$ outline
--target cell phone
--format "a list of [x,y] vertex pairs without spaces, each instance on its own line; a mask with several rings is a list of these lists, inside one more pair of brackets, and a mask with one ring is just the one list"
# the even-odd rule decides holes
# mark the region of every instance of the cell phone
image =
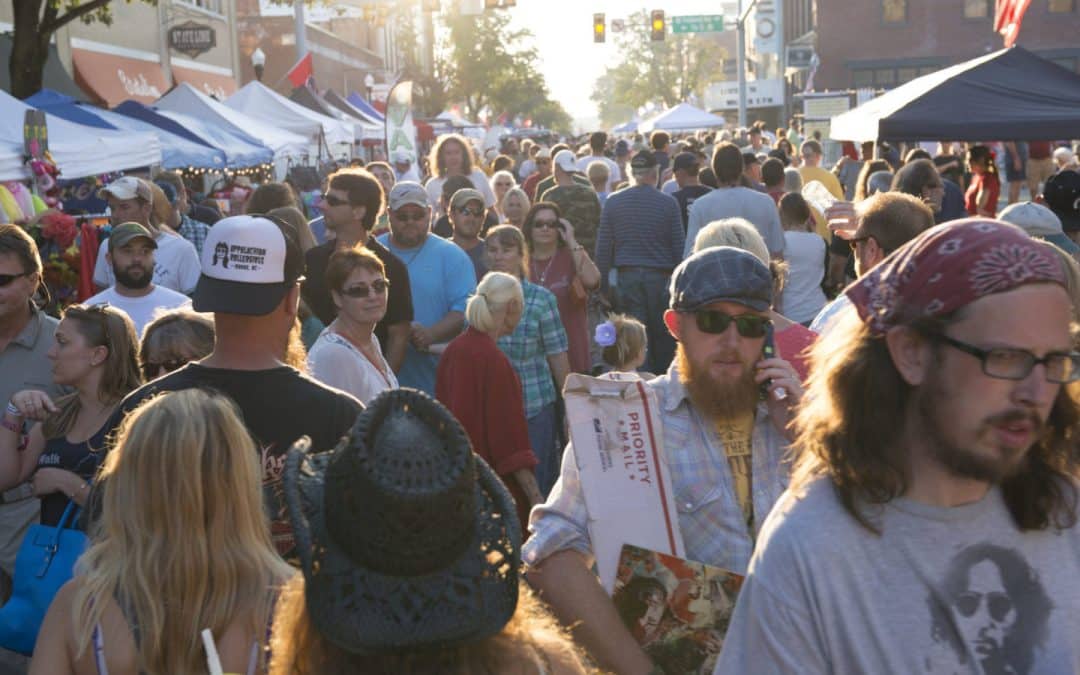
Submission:
[[[762,353],[762,359],[770,359],[776,357],[776,352],[773,323],[769,323],[766,328],[766,331]],[[760,384],[760,395],[763,400],[767,400],[769,396],[769,390],[772,380],[768,379]],[[782,400],[786,398],[787,394],[783,388],[778,388],[774,393],[776,400]]]

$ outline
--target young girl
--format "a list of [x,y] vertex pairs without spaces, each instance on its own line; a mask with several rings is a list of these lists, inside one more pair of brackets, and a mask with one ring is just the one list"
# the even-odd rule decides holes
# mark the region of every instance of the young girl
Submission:
[[655,375],[638,371],[645,361],[647,338],[645,326],[639,321],[631,317],[620,314],[611,314],[607,320],[596,327],[594,338],[598,345],[602,348],[601,357],[604,364],[611,372],[636,372],[646,379],[652,379]]
[[997,203],[1000,193],[1001,185],[994,155],[988,146],[982,145],[973,145],[968,152],[968,162],[972,175],[971,182],[965,194],[965,201],[967,212],[972,216],[987,216],[992,218],[996,216]]

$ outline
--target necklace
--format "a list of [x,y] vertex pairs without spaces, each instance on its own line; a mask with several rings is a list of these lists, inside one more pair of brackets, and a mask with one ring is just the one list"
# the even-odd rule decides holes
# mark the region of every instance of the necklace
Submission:
[[557,251],[549,257],[546,265],[543,271],[539,275],[539,285],[546,288],[546,283],[545,285],[547,275],[552,265],[557,254]]

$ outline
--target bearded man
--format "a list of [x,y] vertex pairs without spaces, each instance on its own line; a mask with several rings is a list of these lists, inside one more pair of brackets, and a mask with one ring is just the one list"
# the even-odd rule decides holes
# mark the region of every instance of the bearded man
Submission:
[[1080,410],[1064,385],[1080,379],[1080,355],[1075,350],[1075,317],[1061,251],[1000,220],[964,219],[933,227],[910,241],[844,291],[853,304],[813,349],[814,376],[796,424],[798,454],[790,488],[767,517],[717,666],[716,673],[1080,673],[1080,530],[1077,526],[1079,458],[1076,443]]
[[[744,574],[762,521],[786,486],[788,473],[781,461],[788,443],[786,429],[790,413],[801,397],[802,387],[795,369],[783,358],[762,356],[770,328],[769,311],[774,287],[769,269],[751,253],[728,247],[715,247],[693,254],[676,268],[671,278],[669,308],[664,315],[664,324],[678,343],[674,362],[666,374],[645,384],[656,394],[663,431],[663,442],[687,558]],[[603,669],[621,673],[650,673],[655,667],[624,624],[591,569],[594,557],[588,530],[589,518],[572,445],[567,448],[560,477],[546,503],[533,509],[529,530],[533,534],[522,551],[530,580],[564,623],[575,628],[577,640],[587,648]]]

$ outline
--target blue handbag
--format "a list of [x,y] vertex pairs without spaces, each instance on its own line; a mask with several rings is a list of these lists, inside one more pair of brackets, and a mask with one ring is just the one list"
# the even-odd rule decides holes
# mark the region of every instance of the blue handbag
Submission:
[[36,524],[30,527],[17,554],[12,594],[8,602],[0,608],[0,647],[26,655],[32,654],[41,625],[50,604],[61,586],[73,577],[74,564],[87,547],[87,538],[84,532],[72,528],[81,509],[70,500],[57,526]]

